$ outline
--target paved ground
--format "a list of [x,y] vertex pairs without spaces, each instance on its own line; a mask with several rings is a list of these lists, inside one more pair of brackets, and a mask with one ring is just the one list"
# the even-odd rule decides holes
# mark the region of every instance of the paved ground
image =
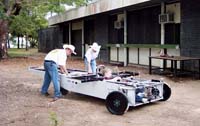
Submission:
[[[43,54],[38,54],[32,57],[24,58],[12,59],[0,61],[0,126],[50,126],[53,119],[53,117],[63,126],[137,126],[199,126],[200,122],[200,80],[177,78],[176,79],[157,75],[148,75],[148,70],[140,67],[131,67],[119,68],[140,72],[140,78],[163,78],[168,83],[169,83],[172,89],[172,96],[167,102],[159,102],[135,108],[130,110],[122,116],[111,115],[106,109],[104,100],[102,100],[72,93],[68,94],[65,98],[52,103],[50,101],[52,100],[51,96],[47,98],[40,95],[39,91],[42,83],[42,77],[32,74],[28,69],[29,66],[42,66]],[[78,60],[74,58],[69,58],[68,66],[81,69],[84,68],[82,60]],[[51,85],[49,92],[53,95],[53,89]]]

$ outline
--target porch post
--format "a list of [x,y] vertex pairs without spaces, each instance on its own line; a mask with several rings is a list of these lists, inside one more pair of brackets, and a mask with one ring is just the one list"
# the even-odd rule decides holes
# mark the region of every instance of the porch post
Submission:
[[[124,10],[124,44],[127,44],[127,12],[128,11]],[[127,66],[128,63],[127,62],[128,57],[127,56],[127,47],[124,47],[124,66]]]
[[[161,45],[164,45],[165,43],[165,24],[163,23],[161,23]],[[165,12],[165,3],[163,2],[161,2],[161,14],[164,14]],[[164,67],[164,63],[162,59],[160,62],[160,67],[163,68]],[[161,52],[159,53],[164,53],[164,49],[160,49]],[[162,70],[162,69],[161,68],[161,70]]]
[[[164,23],[161,23],[161,44],[162,44],[166,43],[164,42],[165,40],[164,41],[165,35],[165,27]],[[165,12],[165,3],[163,1],[161,4],[161,14],[164,14]]]
[[69,44],[71,44],[71,30],[72,28],[71,27],[72,25],[70,21],[69,23]]
[[84,20],[82,20],[82,43],[81,41],[82,49],[82,58],[84,58],[85,49],[84,46]]

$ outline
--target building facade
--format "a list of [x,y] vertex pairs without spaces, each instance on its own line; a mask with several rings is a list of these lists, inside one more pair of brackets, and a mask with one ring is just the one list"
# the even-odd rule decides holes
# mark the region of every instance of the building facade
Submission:
[[[63,44],[67,43],[75,45],[79,57],[83,57],[88,46],[94,42],[98,42],[102,47],[100,53],[100,60],[107,62],[116,62],[123,63],[125,66],[131,64],[148,65],[148,57],[154,55],[159,55],[160,51],[162,51],[173,56],[183,56],[200,57],[200,27],[199,23],[200,19],[200,5],[197,0],[125,0],[100,0],[85,6],[70,10],[60,15],[55,16],[49,19],[49,29],[40,30],[39,35],[39,50],[43,52],[47,52],[55,48],[61,48]],[[160,66],[160,61],[154,61],[153,66]]]

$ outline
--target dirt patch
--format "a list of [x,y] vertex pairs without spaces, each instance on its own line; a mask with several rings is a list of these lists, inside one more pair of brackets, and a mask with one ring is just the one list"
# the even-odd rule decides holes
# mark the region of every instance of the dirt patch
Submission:
[[[51,126],[51,121],[52,113],[56,114],[56,118],[61,125],[66,126],[131,126],[137,125],[142,126],[180,126],[199,126],[200,122],[199,118],[200,112],[200,98],[199,100],[200,92],[200,80],[195,80],[191,78],[183,79],[185,78],[180,78],[170,79],[170,77],[155,75],[148,75],[148,68],[138,67],[119,67],[120,70],[138,71],[141,75],[137,78],[159,79],[162,78],[172,87],[172,96],[167,102],[159,102],[138,107],[131,109],[125,114],[122,116],[113,115],[108,112],[105,106],[105,101],[87,96],[70,93],[64,98],[52,103],[51,102],[53,94],[53,88],[51,84],[50,91],[51,97],[45,97],[40,95],[40,89],[43,78],[28,71],[28,66],[42,66],[43,62],[44,54],[38,54],[30,57],[16,58],[0,61],[0,103],[0,126]],[[68,58],[67,68],[83,69],[84,65],[82,59],[72,58]],[[114,65],[109,67],[115,67]]]

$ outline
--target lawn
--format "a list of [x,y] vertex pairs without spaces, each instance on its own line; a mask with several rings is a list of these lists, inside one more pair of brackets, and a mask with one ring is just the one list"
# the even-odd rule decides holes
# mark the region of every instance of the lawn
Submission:
[[22,49],[10,48],[12,49],[8,49],[8,56],[12,58],[15,57],[24,57],[32,55],[38,52],[38,49],[36,48],[27,49],[29,50],[27,52],[26,49]]

